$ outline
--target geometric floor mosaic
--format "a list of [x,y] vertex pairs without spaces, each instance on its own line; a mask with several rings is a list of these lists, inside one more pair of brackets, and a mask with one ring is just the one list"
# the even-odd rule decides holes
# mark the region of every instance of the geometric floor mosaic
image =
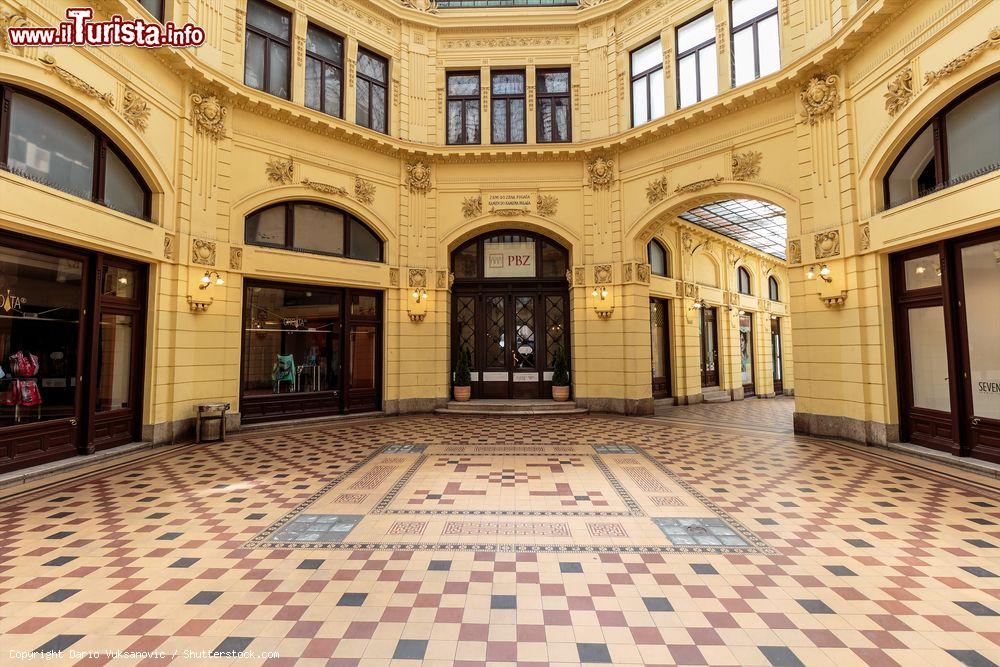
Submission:
[[46,664],[113,665],[828,665],[995,665],[1000,663],[1000,492],[995,481],[950,469],[930,470],[900,456],[782,433],[792,402],[776,399],[676,409],[661,417],[450,418],[426,416],[333,423],[231,436],[227,442],[158,449],[0,492],[0,664],[20,664],[48,652]]

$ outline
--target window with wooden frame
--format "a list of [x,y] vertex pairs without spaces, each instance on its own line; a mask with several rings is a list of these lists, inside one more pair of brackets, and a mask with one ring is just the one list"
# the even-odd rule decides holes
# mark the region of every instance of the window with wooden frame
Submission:
[[678,106],[682,108],[713,96],[718,93],[718,83],[715,21],[713,12],[711,10],[676,29]]
[[769,299],[772,301],[779,301],[780,299],[779,288],[777,280],[773,277],[768,277],[768,285]]
[[665,115],[665,95],[662,46],[661,40],[658,38],[630,53],[632,110],[632,126],[638,126]]
[[536,124],[537,142],[544,143],[571,142],[571,86],[569,69],[541,69],[536,71]]
[[388,133],[389,115],[389,103],[388,86],[389,64],[387,59],[360,47],[358,51],[356,74],[356,122],[360,125],[382,133]]
[[739,86],[776,71],[780,68],[780,48],[777,0],[731,0],[730,7],[731,25],[733,86]]
[[491,141],[495,144],[513,144],[526,142],[526,100],[525,96],[526,86],[525,71],[499,71],[491,72]]
[[321,203],[304,201],[292,201],[273,205],[257,211],[246,217],[245,225],[245,243],[252,245],[264,246],[378,262],[383,260],[383,242],[366,224],[344,211]]
[[749,271],[743,267],[739,267],[737,271],[738,285],[738,292],[745,295],[752,295],[751,284],[751,277]]
[[305,69],[305,102],[306,106],[336,117],[343,117],[343,39],[339,36],[310,23],[307,29]]
[[251,87],[285,99],[290,99],[291,52],[290,45],[291,17],[290,13],[261,0],[248,0],[247,5],[245,45],[245,84]]
[[446,140],[449,145],[479,144],[481,139],[480,84],[480,73],[476,71],[466,71],[462,72],[449,72],[446,77],[447,105],[447,123]]
[[667,277],[669,276],[669,254],[666,248],[658,241],[654,239],[649,242],[647,249],[647,255],[652,274]]

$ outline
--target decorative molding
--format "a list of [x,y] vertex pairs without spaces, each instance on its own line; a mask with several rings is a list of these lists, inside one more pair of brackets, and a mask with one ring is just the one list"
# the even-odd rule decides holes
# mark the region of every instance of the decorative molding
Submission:
[[569,286],[572,287],[573,285],[573,272],[569,269],[567,269],[565,273],[566,280]]
[[292,159],[284,160],[277,158],[273,158],[268,160],[265,166],[265,173],[268,181],[273,184],[285,185],[293,183],[294,178],[293,172],[294,168]]
[[859,231],[860,241],[860,249],[863,251],[869,250],[871,245],[871,239],[869,223],[863,223],[860,227]]
[[815,259],[823,259],[836,256],[840,254],[840,234],[839,230],[830,230],[830,231],[818,234],[814,236],[815,252]]
[[732,155],[731,162],[732,176],[734,180],[741,181],[745,181],[755,178],[759,175],[761,169],[762,153],[756,150],[750,150]]
[[302,185],[321,193],[347,197],[348,193],[346,189],[342,187],[324,183],[312,181],[307,178],[303,178],[301,182]]
[[8,36],[8,29],[13,28],[26,27],[30,25],[24,12],[20,12],[4,10],[0,10],[0,51],[4,52],[23,53],[24,47],[12,45],[9,41]]
[[803,108],[801,113],[807,123],[811,125],[815,125],[828,116],[834,114],[839,102],[839,94],[838,90],[839,76],[833,74],[825,76],[812,77],[799,93]]
[[531,210],[527,208],[494,208],[489,211],[490,214],[504,217],[518,217],[530,214]]
[[681,241],[682,239],[682,246],[684,250],[687,254],[693,254],[695,249],[694,242],[694,237],[688,232],[686,231],[682,233]]
[[788,243],[787,256],[787,260],[789,264],[801,264],[801,240],[790,240]]
[[436,273],[436,289],[444,289],[447,287],[448,277],[448,272],[444,270],[438,270]]
[[577,10],[583,10],[588,9],[599,6],[609,1],[607,0],[578,0]]
[[237,271],[242,270],[243,248],[238,246],[231,246],[230,249],[229,266],[230,270]]
[[604,189],[609,189],[614,177],[614,161],[603,156],[598,156],[586,164],[588,186],[595,190]]
[[145,131],[148,126],[150,112],[148,102],[132,89],[126,87],[123,97],[123,106],[121,111],[125,121],[141,133]]
[[640,283],[647,284],[650,282],[651,272],[651,266],[647,263],[638,263],[636,266],[636,273],[637,279]]
[[376,192],[376,185],[372,182],[365,180],[359,176],[355,176],[354,197],[357,201],[366,205],[373,205]]
[[482,215],[482,198],[481,194],[476,196],[468,197],[463,200],[462,207],[462,211],[464,219],[472,219]]
[[624,283],[632,282],[633,276],[633,263],[629,262],[623,263],[622,272],[622,279]]
[[399,286],[399,268],[389,268],[389,278],[390,286],[395,287]]
[[674,191],[676,193],[688,193],[697,192],[709,188],[722,182],[724,178],[720,176],[717,176],[712,178],[704,179],[676,187]]
[[214,266],[216,261],[216,243],[212,241],[195,238],[193,238],[191,249],[191,260],[193,264],[198,264],[206,266]]
[[431,178],[432,172],[432,167],[422,161],[408,162],[405,166],[407,174],[406,179],[406,184],[411,192],[427,193],[432,186]]
[[895,76],[887,85],[887,92],[884,93],[885,101],[885,108],[890,116],[896,115],[901,109],[907,105],[913,96],[912,80],[913,76],[912,68],[906,67]]
[[846,301],[849,292],[842,290],[838,295],[830,296],[820,296],[820,299],[827,308],[843,307]]
[[71,87],[99,100],[108,107],[115,108],[114,97],[110,92],[106,93],[102,93],[92,85],[58,65],[54,57],[48,54],[37,58],[51,71]]
[[164,259],[171,260],[175,259],[176,243],[176,237],[172,234],[168,233],[164,235],[163,246]]
[[986,40],[974,46],[949,62],[940,69],[928,71],[924,76],[924,82],[927,87],[933,86],[938,82],[965,67],[976,59],[987,50],[1000,47],[1000,27],[994,27],[989,32]]
[[670,193],[668,187],[668,180],[666,176],[663,176],[650,181],[647,185],[646,192],[648,203],[652,205],[660,201],[669,197]]
[[553,195],[538,195],[536,201],[536,210],[539,215],[545,217],[551,217],[557,214],[559,202],[557,197]]
[[583,286],[585,283],[585,269],[582,267],[576,267],[574,270],[574,277],[573,284]]
[[513,36],[490,38],[483,37],[473,38],[453,39],[442,41],[443,49],[514,49],[527,47],[564,46],[573,46],[577,35],[573,34],[517,37]]
[[204,134],[213,140],[218,140],[226,136],[225,119],[228,113],[226,108],[215,95],[204,95],[196,93],[191,95],[191,99],[193,106],[191,119],[198,133]]
[[408,271],[408,287],[413,288],[427,288],[427,270],[420,268],[410,268]]
[[684,288],[684,295],[689,298],[696,299],[699,297],[699,290],[698,285],[691,283],[685,283]]
[[594,282],[597,284],[608,284],[612,282],[612,266],[609,264],[603,264],[594,266]]

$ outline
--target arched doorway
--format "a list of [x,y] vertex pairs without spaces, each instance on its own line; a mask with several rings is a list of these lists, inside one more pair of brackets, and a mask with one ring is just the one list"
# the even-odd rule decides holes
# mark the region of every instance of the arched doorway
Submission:
[[452,252],[452,270],[455,276],[452,300],[452,359],[456,358],[463,347],[469,351],[472,361],[472,397],[477,398],[508,399],[545,398],[551,396],[551,379],[556,350],[563,345],[569,361],[569,330],[570,316],[569,285],[567,279],[568,251],[558,243],[539,234],[517,230],[505,230],[482,235],[464,243]]

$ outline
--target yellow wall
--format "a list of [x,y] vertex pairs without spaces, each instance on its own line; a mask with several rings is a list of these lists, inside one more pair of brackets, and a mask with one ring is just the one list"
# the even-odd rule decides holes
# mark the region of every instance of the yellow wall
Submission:
[[[238,406],[242,278],[367,287],[385,291],[384,399],[387,412],[426,410],[446,400],[449,392],[449,251],[483,231],[513,226],[545,233],[569,247],[571,262],[574,389],[577,399],[597,409],[644,413],[651,408],[648,298],[671,298],[672,388],[680,401],[700,400],[696,299],[720,306],[722,387],[740,397],[737,310],[755,313],[758,394],[771,393],[768,318],[779,315],[785,340],[785,389],[796,393],[797,427],[879,443],[892,436],[897,423],[887,253],[945,236],[996,225],[1000,178],[996,172],[881,214],[881,179],[894,156],[921,123],[960,91],[1000,69],[1000,49],[988,48],[931,87],[922,78],[986,39],[1000,21],[1000,6],[987,0],[919,0],[909,3],[850,0],[779,0],[782,70],[735,90],[730,85],[727,1],[608,0],[577,8],[419,11],[391,0],[306,0],[278,4],[293,12],[292,100],[274,98],[242,85],[245,3],[167,2],[168,19],[205,26],[209,41],[197,49],[0,48],[0,77],[77,111],[116,141],[153,189],[153,225],[0,171],[0,227],[144,261],[151,266],[143,422],[150,437],[167,440],[188,428],[194,404],[220,399]],[[366,221],[386,241],[384,265],[243,245],[243,217],[263,205],[290,199],[313,199],[342,207]],[[447,69],[527,68],[529,144],[516,146],[444,146],[444,82]],[[701,203],[732,197],[756,198],[780,205],[787,213],[791,262],[785,263],[679,221],[677,215]],[[712,6],[718,23],[719,95],[682,110],[676,110],[674,28]],[[344,35],[347,55],[344,120],[304,108],[304,37],[308,20]],[[573,144],[535,144],[533,71],[546,66],[571,67]],[[359,44],[390,58],[390,133],[382,136],[354,124],[353,68]],[[664,41],[666,117],[630,129],[628,53],[658,36]],[[464,200],[505,190],[557,198],[555,212],[463,216]],[[55,25],[68,3],[0,2],[5,22]],[[672,278],[644,277],[645,246],[654,235],[671,250]],[[913,95],[895,116],[885,110],[887,85],[906,66],[913,70]],[[835,252],[820,259],[832,268],[833,283],[805,280],[804,269],[816,262],[817,236],[835,236]],[[425,278],[430,297],[426,319],[414,323],[408,315],[411,276]],[[815,78],[832,98],[829,113],[811,116],[801,96]],[[611,318],[598,317],[590,290],[610,266]],[[135,1],[106,0],[95,10],[97,17],[146,15]],[[751,299],[736,294],[735,271],[742,261],[756,281]],[[429,189],[411,186],[407,166],[417,162],[432,169]],[[227,284],[198,294],[197,281],[207,268],[221,271]],[[759,173],[734,173],[734,157],[759,152]],[[216,99],[224,113],[218,137],[207,130],[205,113]],[[292,161],[288,183],[268,179],[267,163]],[[700,284],[697,267],[708,260],[718,268],[718,287]],[[613,165],[608,183],[594,182],[588,168],[601,158]],[[767,274],[779,279],[782,301],[765,301]],[[187,298],[214,297],[206,312],[193,312]],[[206,263],[195,263],[195,244],[215,250]],[[135,99],[148,109],[146,125],[135,123]],[[661,198],[646,195],[651,183],[666,178]],[[844,303],[830,307],[821,299],[844,295]],[[375,187],[369,202],[357,184]],[[55,56],[56,68],[38,59]]]

